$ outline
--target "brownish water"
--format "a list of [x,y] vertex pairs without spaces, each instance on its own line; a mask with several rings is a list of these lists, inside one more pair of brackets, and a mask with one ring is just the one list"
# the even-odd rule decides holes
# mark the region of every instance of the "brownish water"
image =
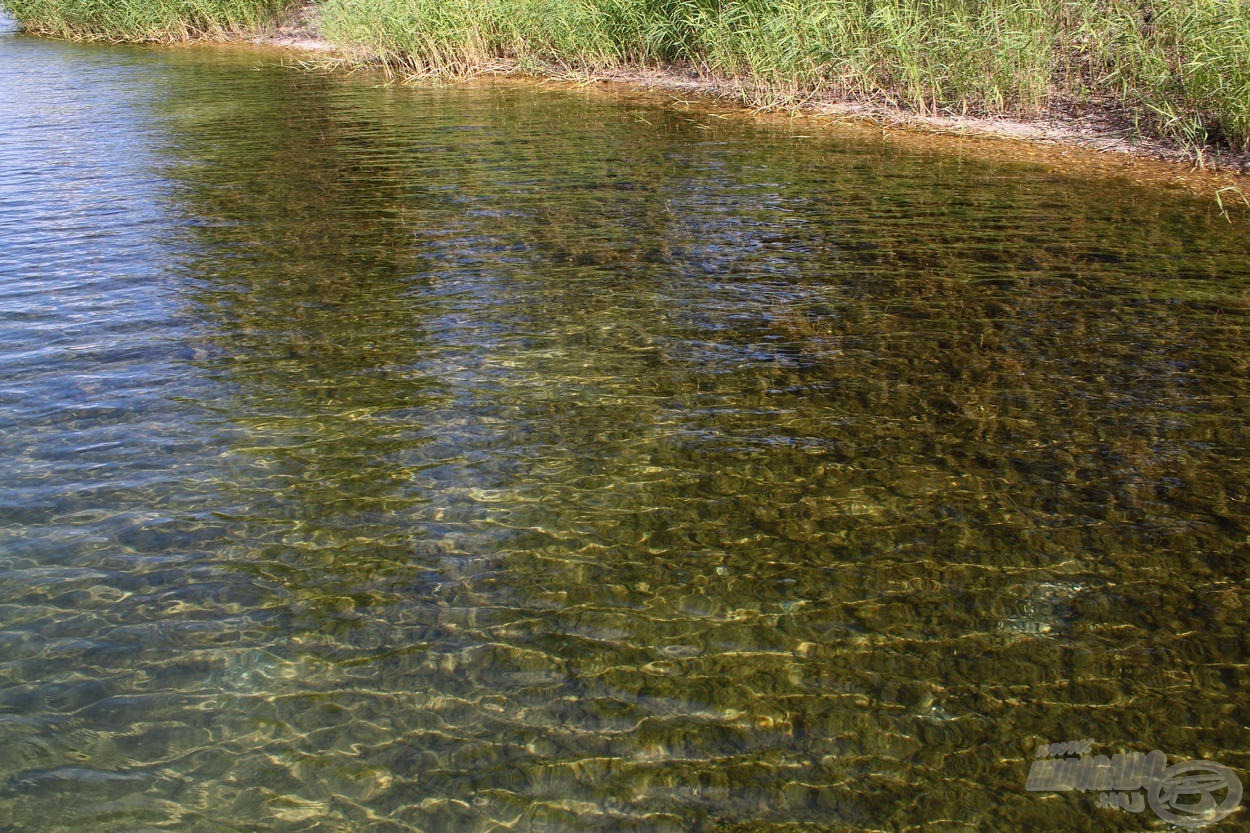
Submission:
[[1244,231],[1205,202],[1129,184],[836,138],[796,140],[787,127],[694,123],[674,110],[511,86],[398,88],[271,67],[238,53],[73,46],[0,36],[0,487],[0,831],[1143,830],[1156,818],[1096,807],[1097,794],[1028,792],[1025,781],[1038,743],[1093,738],[1097,752],[1164,750],[1172,761],[1203,758],[1247,771],[1246,608],[1250,257]]

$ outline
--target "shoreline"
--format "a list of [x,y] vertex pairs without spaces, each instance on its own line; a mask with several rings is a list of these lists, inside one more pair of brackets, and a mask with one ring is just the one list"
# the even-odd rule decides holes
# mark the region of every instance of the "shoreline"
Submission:
[[[854,123],[876,130],[894,130],[953,138],[984,138],[1070,150],[1081,150],[1164,165],[1183,172],[1234,177],[1250,187],[1250,151],[1240,152],[1210,146],[1197,153],[1178,144],[1139,134],[1110,108],[1091,108],[1080,114],[1056,109],[1033,118],[921,113],[883,102],[872,103],[816,95],[798,106],[782,103],[775,106],[753,107],[743,101],[751,93],[744,90],[740,80],[711,77],[674,68],[629,68],[595,73],[553,73],[554,80],[621,85],[674,94],[694,96],[707,103],[733,106],[747,113]],[[482,74],[545,79],[514,68],[501,67]]]
[[[643,95],[722,118],[742,118],[760,121],[800,121],[814,129],[879,136],[915,146],[952,149],[972,147],[990,157],[1028,161],[1129,177],[1139,182],[1178,187],[1211,197],[1226,218],[1230,211],[1250,211],[1250,152],[1209,146],[1195,151],[1173,141],[1142,135],[1126,117],[1111,107],[1092,105],[1080,109],[1060,104],[1032,118],[922,113],[887,102],[868,102],[816,95],[796,105],[785,101],[760,106],[750,103],[762,97],[744,79],[712,76],[679,67],[623,67],[599,71],[577,70],[559,66],[524,67],[513,61],[480,68],[462,77],[507,80],[581,90],[597,89],[619,95]],[[305,3],[272,24],[270,31],[208,34],[187,43],[250,46],[304,58],[296,64],[307,69],[375,71],[392,80],[417,81],[424,77],[408,68],[387,65],[376,56],[344,48],[321,35],[314,4]]]

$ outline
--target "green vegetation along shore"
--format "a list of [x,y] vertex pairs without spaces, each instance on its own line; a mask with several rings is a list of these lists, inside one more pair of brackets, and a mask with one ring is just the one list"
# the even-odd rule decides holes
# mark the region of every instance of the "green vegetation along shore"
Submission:
[[288,0],[0,0],[0,4],[17,19],[23,30],[35,34],[59,38],[124,42],[170,42],[224,37],[261,30],[283,13]]
[[[795,103],[818,96],[887,104],[914,111],[1029,117],[1047,111],[1097,108],[1138,126],[1142,133],[1165,137],[1190,147],[1222,146],[1241,151],[1250,150],[1250,0],[722,0],[317,0],[320,35],[356,55],[421,72],[460,74],[503,64],[540,74],[554,67],[588,71],[625,67],[683,67],[726,81],[763,103]],[[125,40],[174,40],[253,30],[289,11],[280,0],[2,0],[28,31],[55,36]]]

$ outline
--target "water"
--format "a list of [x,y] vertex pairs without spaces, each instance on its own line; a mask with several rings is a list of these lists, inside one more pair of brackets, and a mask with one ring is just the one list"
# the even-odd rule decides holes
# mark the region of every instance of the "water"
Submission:
[[290,70],[257,53],[78,46],[0,37],[0,829],[6,831],[452,831],[1141,830],[1156,818],[1096,807],[1097,794],[1024,789],[1036,745],[1092,737],[1096,751],[1152,751],[1250,767],[1246,616],[1250,259],[1244,231],[1203,201],[1127,183],[721,120],[654,104],[507,84],[404,88]]

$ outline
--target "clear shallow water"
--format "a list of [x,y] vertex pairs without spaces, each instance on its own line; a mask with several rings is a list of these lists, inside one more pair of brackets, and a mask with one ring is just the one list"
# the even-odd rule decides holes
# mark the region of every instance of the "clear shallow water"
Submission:
[[269,67],[248,54],[70,46],[7,36],[0,43],[0,609],[0,829],[13,831],[1140,830],[1153,818],[1097,808],[1090,795],[1027,793],[1028,764],[1037,743],[1093,737],[1102,751],[1162,749],[1175,759],[1208,758],[1247,772],[1247,461],[1250,257],[1243,230],[1184,198],[1119,183],[740,126],[653,107],[508,86],[399,89]]

